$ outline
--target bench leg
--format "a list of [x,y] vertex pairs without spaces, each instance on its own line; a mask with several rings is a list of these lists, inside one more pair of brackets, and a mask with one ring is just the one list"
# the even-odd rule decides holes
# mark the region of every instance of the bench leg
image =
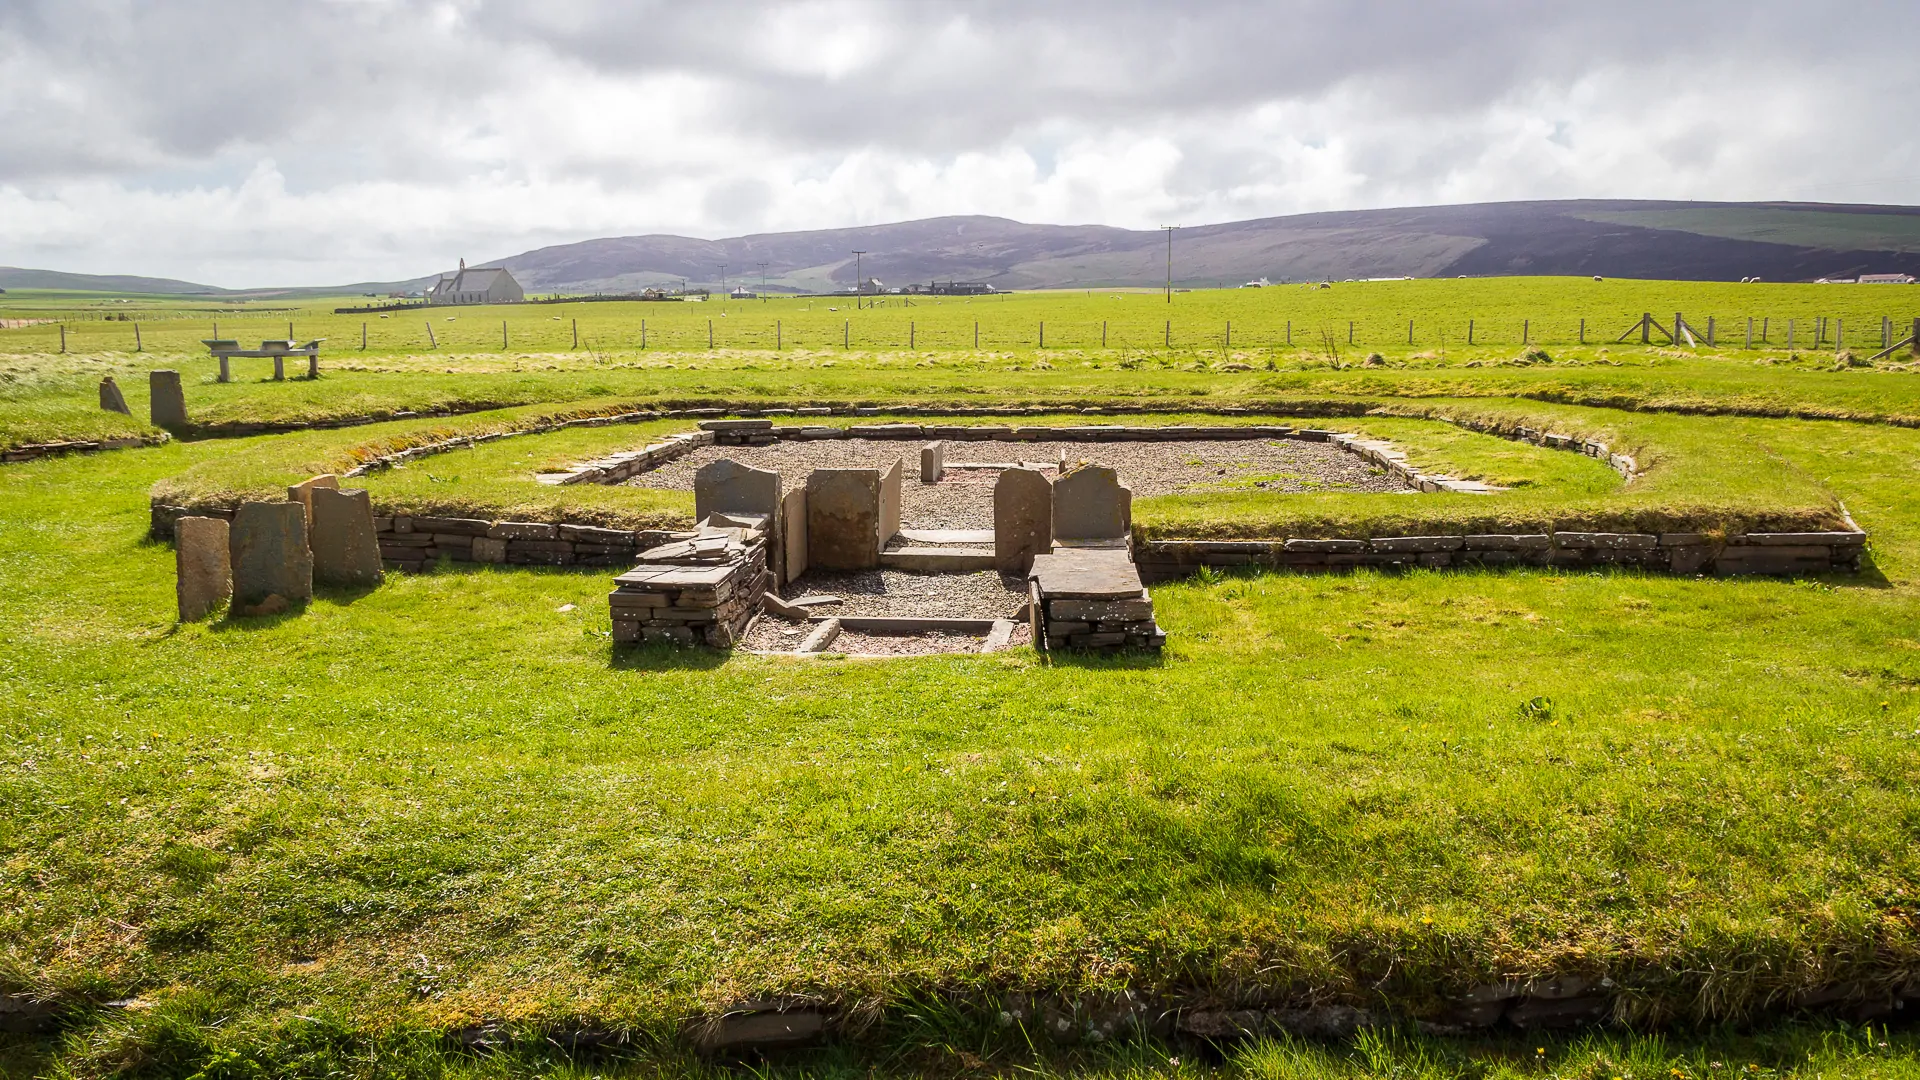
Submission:
[[223,355],[218,358],[219,362],[219,369],[217,381],[221,383],[229,383],[231,380],[230,365],[230,360],[228,356]]
[[284,372],[284,357],[280,356],[274,356],[274,372],[273,377],[274,381],[283,381],[285,377]]
[[320,374],[319,369],[319,363],[317,353],[309,356],[309,361],[307,375],[309,379],[317,380]]

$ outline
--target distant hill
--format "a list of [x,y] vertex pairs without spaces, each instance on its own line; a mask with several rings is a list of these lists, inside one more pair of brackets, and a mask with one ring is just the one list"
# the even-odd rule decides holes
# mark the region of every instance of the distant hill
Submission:
[[[1174,239],[1173,275],[1180,286],[1232,285],[1262,277],[1278,282],[1397,276],[1590,275],[1647,279],[1795,281],[1875,272],[1920,274],[1920,207],[1792,203],[1564,200],[1317,213],[1181,228]],[[1165,276],[1165,233],[1103,226],[1032,225],[998,217],[954,216],[866,227],[766,234],[711,240],[660,234],[596,239],[532,250],[483,265],[506,265],[529,292],[622,292],[681,282],[716,288],[722,263],[728,264],[727,284],[761,284],[782,292],[830,292],[855,284],[854,249],[864,250],[859,271],[890,286],[947,279],[986,281],[1002,289],[1158,286]],[[0,288],[50,288],[287,299],[426,288],[437,276],[316,288],[228,290],[171,280],[0,268]]]
[[217,294],[225,291],[214,287],[170,279],[117,275],[93,275],[0,266],[0,289],[50,289],[160,295]]
[[[1229,285],[1264,276],[1274,281],[1404,276],[1507,275],[1575,275],[1692,280],[1803,280],[1877,272],[1920,273],[1920,207],[1813,204],[1571,200],[1318,213],[1182,228],[1174,239],[1174,278],[1178,285]],[[1158,285],[1165,277],[1165,234],[1098,226],[1029,225],[1002,218],[967,215],[857,228],[757,235],[710,241],[662,234],[600,239],[538,249],[502,259],[526,288],[537,291],[619,291],[680,281],[715,287],[720,263],[728,263],[728,283],[758,285],[763,261],[770,288],[829,292],[855,284],[853,249],[864,249],[859,272],[890,285],[950,278],[987,281],[1002,289]]]

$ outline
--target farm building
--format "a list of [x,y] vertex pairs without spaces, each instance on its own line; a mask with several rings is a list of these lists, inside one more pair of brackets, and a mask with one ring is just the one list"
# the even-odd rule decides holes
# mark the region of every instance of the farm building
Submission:
[[468,268],[461,259],[460,268],[453,276],[443,276],[429,291],[426,298],[434,305],[515,303],[525,301],[524,290],[504,267],[480,268]]
[[1911,275],[1897,273],[1893,274],[1864,274],[1859,277],[1858,282],[1865,284],[1881,283],[1892,284],[1914,284],[1916,279]]

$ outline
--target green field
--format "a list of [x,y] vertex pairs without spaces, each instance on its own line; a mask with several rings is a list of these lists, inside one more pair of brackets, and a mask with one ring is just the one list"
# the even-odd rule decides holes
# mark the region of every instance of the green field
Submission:
[[[199,317],[141,322],[145,355],[110,346],[132,323],[73,321],[64,357],[43,326],[0,331],[0,443],[149,431],[92,407],[97,376],[115,372],[143,417],[145,368],[180,366],[200,430],[165,445],[0,466],[0,992],[50,997],[72,1010],[58,1034],[0,1036],[0,1074],[29,1076],[715,1076],[741,1070],[692,1056],[678,1036],[689,1020],[768,996],[817,1002],[860,1019],[840,1042],[750,1070],[772,1074],[1529,1078],[1908,1077],[1920,1072],[1914,1039],[1798,1006],[1829,990],[1855,1005],[1898,991],[1920,970],[1920,633],[1920,398],[1906,354],[1861,367],[1819,352],[1566,344],[1571,319],[1620,329],[1643,309],[1721,319],[1844,317],[1863,361],[1900,290],[1523,280],[1418,282],[1176,295],[1171,309],[1194,328],[1234,321],[1235,343],[1155,345],[1169,305],[1151,294],[1041,295],[831,313],[826,301],[460,310],[429,353],[397,316],[310,382],[213,381]],[[1494,496],[1226,493],[1141,500],[1144,535],[1262,536],[1577,522],[1826,525],[1847,513],[1872,535],[1867,571],[1817,580],[1729,580],[1546,570],[1212,575],[1153,588],[1165,655],[1047,660],[1028,654],[807,662],[610,644],[606,571],[449,564],[366,591],[325,592],[299,615],[175,624],[171,547],[146,537],[150,498],[226,503],[398,447],[580,413],[691,403],[1151,404],[1169,424],[1227,404],[1256,410],[1229,422],[1306,418],[1395,440],[1420,464],[1511,486]],[[379,508],[668,525],[691,518],[681,492],[541,488],[530,475],[687,426],[662,421],[509,438],[366,478]],[[1126,990],[1182,1004],[1343,1003],[1393,1015],[1397,1026],[1330,1041],[1263,1040],[1219,1048],[1160,1038],[1061,1048],[996,1016],[1007,994],[1104,995]],[[1450,1036],[1416,1030],[1469,986],[1555,974],[1614,980],[1622,1029]],[[1631,485],[1597,461],[1462,430],[1465,418],[1603,438],[1642,462]],[[1537,311],[1548,345],[1404,343],[1404,322],[1504,326]],[[221,426],[437,409],[459,415],[221,438]],[[1336,326],[1354,317],[1401,342],[1258,344],[1276,326]],[[359,318],[300,311],[297,336],[358,337]],[[622,1034],[621,1049],[588,1054],[546,1037],[578,1029]],[[103,302],[6,295],[6,318]],[[271,318],[221,313],[223,335],[267,336]],[[496,1023],[505,1048],[474,1053],[453,1035]],[[800,338],[780,353],[753,343],[775,318]],[[614,343],[645,319],[662,346]],[[976,315],[1001,343],[961,343]],[[908,352],[906,323],[943,339]],[[1128,342],[1085,342],[1102,318]],[[827,342],[843,320],[870,338]]]

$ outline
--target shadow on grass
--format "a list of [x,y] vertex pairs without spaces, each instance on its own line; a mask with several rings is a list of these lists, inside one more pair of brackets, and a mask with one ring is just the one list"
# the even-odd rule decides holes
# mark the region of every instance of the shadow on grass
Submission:
[[363,584],[359,585],[315,585],[314,596],[316,600],[323,599],[342,606],[349,606],[377,591],[379,584]]
[[256,632],[274,628],[286,622],[302,617],[309,606],[309,602],[298,602],[289,606],[286,610],[270,614],[256,615],[239,615],[230,606],[219,619],[210,624],[209,629],[215,633],[244,632]]
[[700,646],[686,646],[662,642],[631,645],[617,644],[613,646],[609,667],[616,671],[695,671],[714,670],[726,664],[733,657],[730,651]]
[[1084,669],[1094,671],[1150,670],[1167,667],[1169,662],[1162,651],[1132,650],[1119,653],[1095,653],[1062,649],[1046,652],[1047,662],[1052,667]]

